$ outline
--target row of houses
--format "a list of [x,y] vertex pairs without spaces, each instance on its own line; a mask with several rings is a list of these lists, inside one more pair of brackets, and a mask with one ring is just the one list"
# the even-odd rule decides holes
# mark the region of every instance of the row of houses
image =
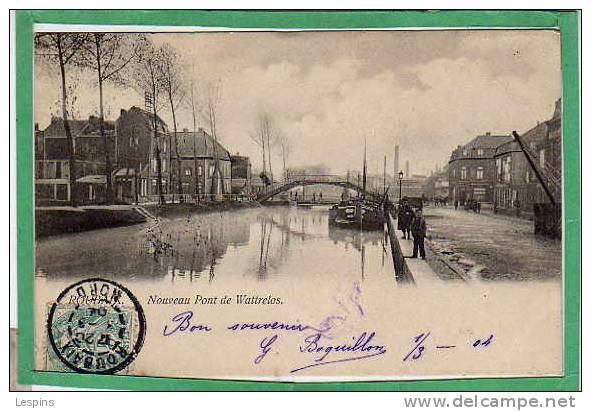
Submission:
[[[468,143],[453,150],[448,165],[449,197],[452,202],[464,203],[471,200],[492,204],[495,211],[510,214],[532,215],[534,204],[548,203],[549,199],[534,171],[518,143],[509,135],[495,135],[487,133],[475,138]],[[561,99],[556,102],[552,118],[536,125],[521,136],[533,159],[543,174],[555,198],[560,200],[561,165],[562,161],[561,146]]]
[[[107,148],[111,163],[111,176],[114,195],[117,201],[126,203],[156,201],[161,191],[164,196],[180,195],[198,198],[221,194],[249,194],[251,189],[251,166],[248,156],[233,155],[216,140],[201,128],[193,132],[186,130],[173,134],[163,120],[157,116],[156,122],[152,113],[137,107],[132,107],[128,110],[122,110],[116,121],[104,121],[104,128],[107,139]],[[70,146],[66,138],[63,119],[55,116],[45,130],[35,129],[35,196],[37,205],[56,204],[65,204],[69,202],[73,193],[70,178]],[[70,120],[69,124],[74,142],[76,186],[76,198],[80,204],[92,204],[104,202],[106,191],[106,169],[105,144],[100,132],[100,126],[98,117],[91,116],[85,120]],[[158,174],[161,174],[161,189],[158,183]]]

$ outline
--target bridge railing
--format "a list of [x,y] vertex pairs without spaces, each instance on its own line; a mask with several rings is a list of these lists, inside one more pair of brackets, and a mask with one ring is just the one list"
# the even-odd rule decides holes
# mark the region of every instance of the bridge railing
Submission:
[[283,184],[291,182],[304,181],[332,182],[343,182],[348,181],[344,177],[336,175],[324,174],[289,174],[283,183]]
[[[282,191],[285,191],[290,188],[290,184],[294,186],[301,183],[314,184],[318,184],[329,183],[333,184],[337,183],[342,184],[348,184],[353,190],[359,190],[360,188],[345,177],[336,175],[326,174],[289,174],[286,178],[281,181],[276,181],[267,186],[256,194],[255,197],[259,200],[263,199],[264,200],[278,194]],[[369,189],[365,192],[373,196],[379,195],[379,193],[375,193]]]

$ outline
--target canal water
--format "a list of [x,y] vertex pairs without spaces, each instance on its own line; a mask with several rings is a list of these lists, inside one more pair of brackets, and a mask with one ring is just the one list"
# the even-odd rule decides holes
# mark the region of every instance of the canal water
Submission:
[[320,275],[338,275],[348,280],[357,279],[361,281],[381,276],[394,281],[392,260],[382,231],[365,232],[328,226],[328,207],[267,207],[261,208],[177,216],[146,224],[93,231],[41,239],[37,243],[37,275],[48,279],[102,277],[137,282],[168,282],[182,287],[193,282],[206,283],[227,283],[239,278],[243,281],[278,281]]

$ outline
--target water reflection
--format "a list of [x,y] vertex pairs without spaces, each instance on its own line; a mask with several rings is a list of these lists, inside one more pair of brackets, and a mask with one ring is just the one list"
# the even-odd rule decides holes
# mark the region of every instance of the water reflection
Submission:
[[366,278],[368,258],[377,262],[381,253],[381,268],[389,269],[383,232],[366,232],[329,227],[327,209],[311,209],[271,207],[264,209],[254,209],[206,214],[196,214],[161,220],[155,223],[129,227],[123,227],[42,239],[37,244],[37,275],[52,278],[80,278],[96,276],[142,281],[169,281],[173,283],[214,282],[241,275],[259,281],[288,276],[312,275],[306,265],[316,260],[323,265],[329,260],[336,270],[352,273],[362,279]]

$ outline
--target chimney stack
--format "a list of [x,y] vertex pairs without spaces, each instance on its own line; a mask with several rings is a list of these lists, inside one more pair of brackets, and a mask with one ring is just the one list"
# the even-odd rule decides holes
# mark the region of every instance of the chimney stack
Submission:
[[395,145],[394,164],[394,171],[396,175],[400,170],[399,165],[399,145],[397,144]]

